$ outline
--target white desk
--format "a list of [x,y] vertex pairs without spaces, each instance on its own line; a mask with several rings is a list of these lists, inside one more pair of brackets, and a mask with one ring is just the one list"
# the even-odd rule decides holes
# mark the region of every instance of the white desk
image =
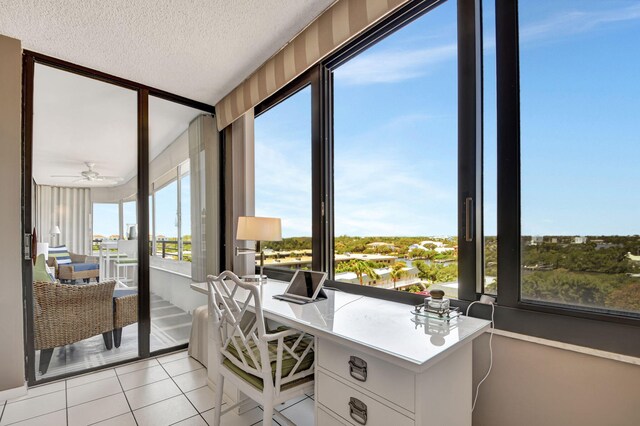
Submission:
[[[461,317],[448,325],[425,319],[416,323],[415,318],[410,312],[411,306],[348,293],[327,290],[328,299],[304,305],[276,300],[271,296],[284,293],[287,283],[270,280],[260,288],[265,318],[313,334],[317,339],[315,392],[316,396],[316,425],[359,425],[350,415],[349,401],[355,397],[367,406],[367,425],[426,425],[449,424],[458,426],[471,425],[472,379],[472,341],[490,327],[489,321],[468,317]],[[363,381],[351,376],[349,361],[353,355],[366,362],[367,378]],[[208,294],[206,283],[193,283],[192,289]],[[237,297],[243,300],[244,291],[238,290]]]

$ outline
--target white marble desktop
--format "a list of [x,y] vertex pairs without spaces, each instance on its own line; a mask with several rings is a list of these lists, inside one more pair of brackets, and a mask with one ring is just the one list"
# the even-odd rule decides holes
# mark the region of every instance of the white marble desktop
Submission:
[[[300,330],[341,343],[349,342],[350,346],[355,346],[364,352],[392,362],[416,372],[422,372],[456,349],[470,342],[490,327],[490,321],[465,316],[452,320],[448,325],[441,321],[422,318],[416,322],[416,317],[411,312],[412,306],[384,300],[326,289],[328,299],[302,305],[275,299],[272,296],[284,293],[288,283],[269,279],[267,283],[261,286],[261,298],[265,317]],[[207,283],[192,283],[192,289],[208,294]],[[246,293],[239,290],[235,299],[244,300]]]

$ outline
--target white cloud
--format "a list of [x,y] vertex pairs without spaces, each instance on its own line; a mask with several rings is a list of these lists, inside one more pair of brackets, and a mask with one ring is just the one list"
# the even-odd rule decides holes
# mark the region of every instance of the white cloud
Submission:
[[[441,235],[455,233],[457,220],[456,205],[456,176],[455,167],[447,177],[436,174],[431,167],[442,160],[429,158],[427,143],[415,141],[425,146],[426,154],[416,158],[414,154],[389,142],[382,146],[377,143],[388,139],[388,135],[404,138],[398,131],[399,123],[421,122],[439,117],[417,112],[401,116],[391,117],[385,122],[377,123],[362,133],[350,136],[347,144],[338,144],[335,162],[336,235]],[[311,235],[311,182],[309,140],[261,139],[257,147],[256,174],[261,180],[255,183],[260,192],[256,201],[256,213],[275,216],[283,218],[283,236]],[[445,141],[430,141],[429,144],[443,144]],[[299,144],[304,144],[305,148],[301,149]]]
[[640,19],[640,4],[636,3],[629,6],[614,9],[593,11],[566,11],[539,22],[522,26],[519,32],[521,41],[528,41],[581,33],[591,30],[602,25]]
[[409,49],[405,50],[389,49],[380,50],[370,53],[366,52],[349,61],[336,71],[336,78],[339,83],[354,85],[361,85],[375,83],[395,83],[422,76],[441,63],[455,59],[457,50],[456,44],[447,44],[440,46],[423,49]]
[[271,138],[256,141],[256,214],[282,218],[283,236],[311,236],[311,162],[309,141]]

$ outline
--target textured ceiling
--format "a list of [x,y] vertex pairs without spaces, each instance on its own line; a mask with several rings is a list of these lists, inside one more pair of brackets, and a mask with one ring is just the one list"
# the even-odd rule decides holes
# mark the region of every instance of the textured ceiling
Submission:
[[74,0],[59,1],[43,0],[0,0],[0,34],[21,39],[24,48],[72,62],[210,104],[214,104],[241,82],[331,4],[334,0],[180,0],[167,1],[145,0],[120,0],[98,1]]

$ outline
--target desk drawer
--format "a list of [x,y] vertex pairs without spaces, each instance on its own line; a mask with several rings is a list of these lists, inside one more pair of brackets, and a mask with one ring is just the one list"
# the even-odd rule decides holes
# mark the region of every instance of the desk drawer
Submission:
[[317,402],[336,413],[350,424],[357,426],[361,425],[374,426],[410,426],[414,425],[413,420],[388,407],[382,403],[321,372],[316,373],[317,389]]
[[317,419],[316,426],[348,426],[348,423],[336,419],[333,414],[330,414],[318,405],[317,410]]
[[[415,412],[415,374],[393,364],[334,343],[325,339],[319,339],[316,355],[320,366],[353,384],[366,389],[411,412]],[[358,357],[352,361],[351,357]]]

